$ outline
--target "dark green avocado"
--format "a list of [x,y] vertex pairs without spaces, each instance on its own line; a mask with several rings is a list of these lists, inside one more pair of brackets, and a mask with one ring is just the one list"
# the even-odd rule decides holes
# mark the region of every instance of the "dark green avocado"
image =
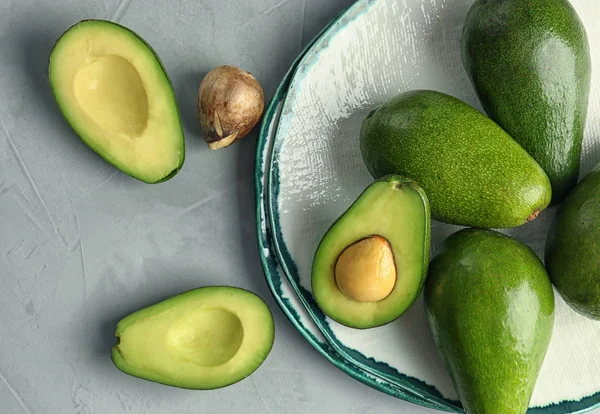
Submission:
[[574,189],[560,206],[551,226],[546,243],[545,262],[550,277],[558,292],[571,307],[578,312],[592,319],[600,320],[600,164],[586,176]]
[[390,174],[398,174],[416,181],[425,191],[429,200],[433,219],[452,224],[485,228],[502,228],[517,227],[534,219],[550,204],[551,190],[549,179],[537,162],[511,137],[488,117],[466,103],[448,94],[430,90],[414,90],[399,94],[375,108],[364,120],[360,132],[360,148],[364,162],[374,179]]
[[577,182],[580,168],[580,155],[588,107],[591,76],[591,64],[590,51],[586,31],[575,10],[567,0],[476,0],[469,12],[464,25],[462,39],[462,61],[486,113],[527,150],[546,172],[552,184],[553,204],[560,203]]
[[425,304],[428,321],[434,340],[447,368],[465,411],[469,414],[524,414],[527,410],[553,332],[554,316],[554,295],[551,283],[541,261],[531,249],[517,240],[493,230],[467,228],[449,236],[431,261],[424,291]]

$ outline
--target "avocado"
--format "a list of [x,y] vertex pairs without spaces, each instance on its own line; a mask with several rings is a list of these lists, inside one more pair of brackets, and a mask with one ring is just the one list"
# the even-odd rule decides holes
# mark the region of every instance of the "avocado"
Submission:
[[274,338],[274,321],[269,308],[261,298],[252,292],[232,286],[207,286],[184,292],[132,313],[118,322],[115,332],[117,343],[112,349],[111,358],[116,367],[123,372],[132,376],[176,387],[191,389],[212,389],[224,387],[239,381],[250,375],[264,362],[271,350]]
[[477,0],[468,12],[462,34],[462,62],[487,114],[528,151],[546,172],[552,184],[553,195],[552,204],[559,204],[577,182],[580,169],[580,156],[589,100],[591,77],[591,56],[586,31],[577,13],[567,0]]
[[554,322],[554,295],[552,285],[541,261],[529,247],[517,240],[494,230],[467,228],[450,235],[432,259],[424,291],[425,306],[428,323],[438,350],[445,364],[465,411],[471,414],[517,414],[526,412],[552,335]]
[[427,196],[417,183],[404,177],[389,175],[371,183],[328,229],[322,238],[315,252],[312,268],[312,290],[316,303],[325,314],[341,324],[358,329],[364,329],[384,325],[400,317],[414,302],[422,289],[426,275],[429,258],[430,230],[430,211]]
[[551,198],[551,187],[547,176],[537,162],[512,138],[489,118],[466,103],[454,97],[441,92],[428,90],[414,90],[399,94],[372,110],[363,121],[360,132],[360,148],[364,162],[372,176],[376,178],[389,174],[399,174],[415,180],[424,190],[430,202],[432,218],[438,221],[459,225],[486,228],[507,228],[519,226],[536,218],[540,211],[547,207]]
[[600,165],[598,165],[578,183],[559,207],[550,227],[546,242],[545,257],[546,268],[554,285],[561,296],[574,310],[591,319],[600,320]]
[[49,79],[57,103],[64,117],[83,142],[107,162],[128,175],[147,183],[156,183],[166,181],[176,175],[183,165],[185,154],[184,137],[177,103],[171,82],[157,54],[141,37],[129,29],[118,24],[102,20],[84,20],[70,27],[57,41],[52,50],[49,61]]

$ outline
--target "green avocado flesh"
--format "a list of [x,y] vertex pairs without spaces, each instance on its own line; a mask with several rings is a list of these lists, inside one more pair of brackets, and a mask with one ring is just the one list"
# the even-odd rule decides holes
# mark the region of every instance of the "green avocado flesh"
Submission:
[[253,293],[239,288],[224,286],[208,286],[185,292],[135,312],[121,320],[116,327],[117,344],[112,349],[111,358],[118,369],[132,376],[176,387],[191,389],[214,389],[230,385],[250,375],[261,365],[271,351],[274,338],[274,322],[271,312],[263,300]]
[[600,320],[600,165],[585,177],[571,192],[560,206],[551,226],[546,243],[545,261],[548,272],[553,283],[562,297],[574,310],[592,319]]
[[146,183],[155,183],[165,181],[173,177],[183,165],[185,152],[184,139],[177,103],[171,83],[157,55],[147,43],[132,31],[118,24],[101,20],[85,20],[71,27],[57,41],[51,53],[49,65],[49,76],[52,89],[60,110],[73,129],[87,145],[106,161],[123,172]]
[[389,174],[399,174],[415,180],[425,191],[430,202],[432,218],[438,221],[459,225],[487,228],[507,228],[519,226],[535,218],[539,212],[549,205],[551,197],[551,186],[548,178],[540,166],[521,146],[489,118],[461,100],[437,91],[417,90],[403,93],[380,105],[364,119],[360,133],[360,146],[364,162],[373,177],[377,178]]
[[545,170],[552,184],[553,204],[560,203],[577,182],[580,168],[580,155],[587,114],[591,79],[591,57],[586,31],[576,12],[567,0],[476,0],[469,12],[463,29],[462,44],[462,60],[486,113],[527,150]]
[[[315,300],[322,311],[334,320],[349,327],[360,329],[370,328],[386,324],[398,318],[413,304],[421,290],[425,280],[429,258],[430,232],[430,212],[427,197],[421,188],[414,181],[398,176],[386,176],[370,184],[355,201],[331,226],[323,237],[315,253],[312,269],[312,290]],[[378,236],[386,240],[391,248],[397,273],[397,277],[390,294],[381,300],[370,302],[358,302],[346,296],[339,288],[335,275],[336,264],[340,256],[347,248],[355,243],[373,236]],[[371,275],[359,275],[367,278]]]
[[440,250],[432,259],[424,291],[425,305],[429,326],[438,349],[445,363],[465,411],[470,414],[521,414],[526,412],[553,332],[554,316],[554,295],[552,285],[541,261],[529,247],[514,239],[493,230],[468,228],[455,233],[445,240]]

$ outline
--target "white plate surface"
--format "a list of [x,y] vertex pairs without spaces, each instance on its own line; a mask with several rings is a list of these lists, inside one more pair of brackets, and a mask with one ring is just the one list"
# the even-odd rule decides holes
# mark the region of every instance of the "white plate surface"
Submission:
[[[439,90],[455,96],[482,110],[460,61],[460,38],[463,22],[472,0],[366,0],[357,3],[304,57],[291,83],[274,140],[270,207],[282,263],[316,321],[338,352],[364,368],[420,390],[427,395],[453,403],[457,397],[435,348],[426,324],[421,298],[404,317],[393,323],[379,328],[363,331],[346,328],[319,313],[310,294],[310,267],[316,247],[326,230],[372,180],[361,159],[358,142],[358,132],[364,115],[376,105],[403,91],[423,88]],[[588,408],[599,401],[600,380],[600,324],[575,314],[556,294],[556,320],[553,338],[532,399],[532,407],[550,407],[545,412],[568,412]],[[582,177],[600,158],[600,68],[600,8],[595,0],[572,0],[573,4],[585,24],[591,44],[594,72],[589,114],[582,158]],[[549,223],[555,211],[552,207],[532,223],[506,232],[527,243],[541,258]],[[443,239],[460,227],[434,223],[432,238],[433,253]]]

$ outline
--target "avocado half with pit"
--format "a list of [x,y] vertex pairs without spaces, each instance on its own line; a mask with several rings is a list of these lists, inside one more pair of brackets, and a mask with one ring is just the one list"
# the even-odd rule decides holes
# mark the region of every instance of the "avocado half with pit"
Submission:
[[139,310],[125,317],[117,324],[115,334],[118,339],[111,353],[112,361],[118,369],[132,376],[172,386],[189,389],[214,389],[228,386],[245,378],[257,370],[270,353],[274,339],[274,321],[269,308],[259,296],[247,290],[229,286],[208,286],[191,290],[166,299],[161,302]]
[[49,63],[49,79],[56,100],[63,115],[73,129],[87,145],[106,161],[123,172],[146,183],[158,183],[172,178],[182,167],[185,155],[184,137],[176,97],[170,80],[157,54],[141,37],[129,29],[112,22],[101,20],[84,20],[69,28],[57,41],[51,53]]
[[387,175],[370,184],[347,210],[336,220],[324,235],[315,253],[312,268],[312,293],[320,309],[332,319],[346,326],[359,329],[371,328],[389,323],[400,317],[414,302],[423,288],[428,268],[429,256],[431,216],[428,198],[417,182],[401,176]]

